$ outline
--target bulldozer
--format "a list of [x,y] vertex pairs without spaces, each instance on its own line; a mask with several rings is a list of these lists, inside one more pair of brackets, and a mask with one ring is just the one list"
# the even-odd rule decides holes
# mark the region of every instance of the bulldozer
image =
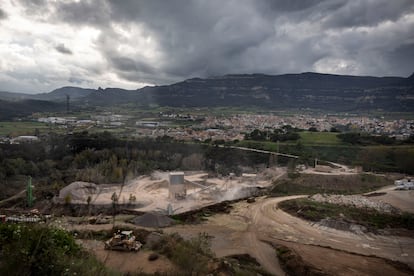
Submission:
[[119,231],[115,233],[114,233],[113,237],[106,241],[105,244],[105,249],[108,250],[132,251],[139,251],[139,250],[142,246],[142,244],[138,241],[137,241],[135,236],[133,235],[133,231]]

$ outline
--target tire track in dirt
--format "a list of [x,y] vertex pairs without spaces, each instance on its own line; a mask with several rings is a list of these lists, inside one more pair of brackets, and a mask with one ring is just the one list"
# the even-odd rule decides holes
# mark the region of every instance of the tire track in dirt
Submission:
[[366,234],[358,235],[350,232],[342,231],[326,227],[319,227],[301,219],[290,215],[278,208],[276,204],[286,200],[299,198],[305,196],[291,196],[271,199],[261,199],[251,207],[251,218],[260,239],[268,241],[282,240],[304,244],[317,245],[334,249],[339,249],[346,252],[355,253],[368,256],[376,256],[392,260],[397,260],[414,267],[414,239],[406,237],[392,236],[383,236],[371,234]]

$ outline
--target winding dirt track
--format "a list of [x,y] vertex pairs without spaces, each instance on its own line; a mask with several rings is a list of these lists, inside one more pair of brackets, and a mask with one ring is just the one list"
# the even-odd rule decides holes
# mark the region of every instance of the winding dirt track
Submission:
[[[390,236],[381,236],[370,234],[364,234],[358,235],[353,233],[325,227],[319,227],[299,218],[290,215],[277,207],[279,202],[306,196],[289,196],[277,198],[259,198],[255,203],[249,204],[245,202],[236,203],[230,214],[218,214],[210,217],[208,221],[200,225],[180,225],[167,228],[166,232],[177,232],[185,237],[194,236],[201,232],[206,232],[213,236],[212,248],[218,257],[247,253],[253,257],[269,272],[275,275],[284,275],[273,248],[269,243],[280,244],[292,244],[296,247],[307,247],[301,249],[315,253],[314,258],[327,259],[327,268],[335,267],[336,261],[327,256],[317,256],[328,251],[330,255],[341,255],[340,259],[344,264],[332,273],[338,275],[354,275],[355,272],[364,275],[357,270],[362,264],[356,264],[355,260],[361,260],[365,266],[370,267],[371,271],[368,275],[374,274],[391,268],[385,262],[368,256],[375,256],[402,262],[414,267],[414,238]],[[348,269],[348,273],[343,273],[344,268]],[[363,255],[368,257],[357,257]]]
[[276,241],[280,240],[303,244],[316,245],[369,256],[376,256],[388,259],[400,261],[414,267],[414,238],[395,236],[383,236],[371,234],[364,234],[358,235],[350,232],[338,230],[326,227],[319,227],[301,219],[292,216],[281,210],[277,206],[278,203],[285,200],[303,197],[302,195],[269,199],[264,199],[251,206],[249,211],[251,216],[252,222],[256,229],[256,233],[260,240],[269,241]]
[[[410,275],[406,272],[400,271],[382,259],[401,261],[414,269],[414,238],[399,236],[383,236],[366,233],[360,234],[319,226],[290,215],[278,208],[278,203],[287,200],[306,196],[289,196],[276,198],[257,198],[255,203],[250,204],[245,201],[235,203],[232,212],[228,214],[217,214],[210,217],[205,223],[194,225],[178,225],[166,228],[164,232],[171,233],[176,232],[186,238],[196,237],[201,231],[213,236],[212,249],[218,257],[240,254],[248,254],[253,257],[270,273],[276,275],[285,275],[280,266],[274,248],[269,244],[282,244],[294,249],[308,262],[334,275]],[[89,225],[96,230],[107,225]],[[384,258],[379,259],[371,256]]]
[[1,204],[6,203],[12,200],[24,197],[26,196],[26,189],[23,190],[8,198],[4,199],[0,201],[0,205],[3,205]]

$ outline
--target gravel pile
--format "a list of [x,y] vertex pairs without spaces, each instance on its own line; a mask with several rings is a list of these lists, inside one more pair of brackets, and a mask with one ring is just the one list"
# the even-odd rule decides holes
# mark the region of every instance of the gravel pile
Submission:
[[92,183],[77,181],[76,181],[65,187],[60,190],[58,199],[63,202],[67,196],[71,196],[70,197],[71,202],[77,201],[81,201],[85,203],[88,196],[93,196],[99,193],[99,188],[96,184]]
[[141,216],[138,216],[131,220],[131,223],[138,225],[143,227],[156,228],[166,227],[172,225],[175,221],[167,216],[165,215],[160,214],[156,213],[147,213]]
[[351,206],[358,208],[371,208],[383,213],[397,213],[400,211],[391,205],[380,201],[372,201],[368,198],[358,195],[334,195],[316,194],[309,198],[311,199],[320,202]]

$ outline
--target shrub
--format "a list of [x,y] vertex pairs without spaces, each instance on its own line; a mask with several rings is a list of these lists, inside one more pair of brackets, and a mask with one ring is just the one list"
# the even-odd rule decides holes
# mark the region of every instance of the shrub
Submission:
[[182,239],[178,234],[174,234],[165,236],[156,244],[154,244],[153,249],[168,257],[173,262],[181,269],[183,275],[204,275],[208,273],[208,263],[213,258],[213,254],[210,248],[210,237],[205,233],[200,233],[197,237],[187,240]]
[[76,274],[81,275],[102,275],[106,274],[105,268],[92,257],[82,251],[79,245],[77,245],[73,237],[65,231],[60,229],[36,225],[10,224],[0,224],[0,252],[1,256],[0,267],[0,275],[72,275]]

